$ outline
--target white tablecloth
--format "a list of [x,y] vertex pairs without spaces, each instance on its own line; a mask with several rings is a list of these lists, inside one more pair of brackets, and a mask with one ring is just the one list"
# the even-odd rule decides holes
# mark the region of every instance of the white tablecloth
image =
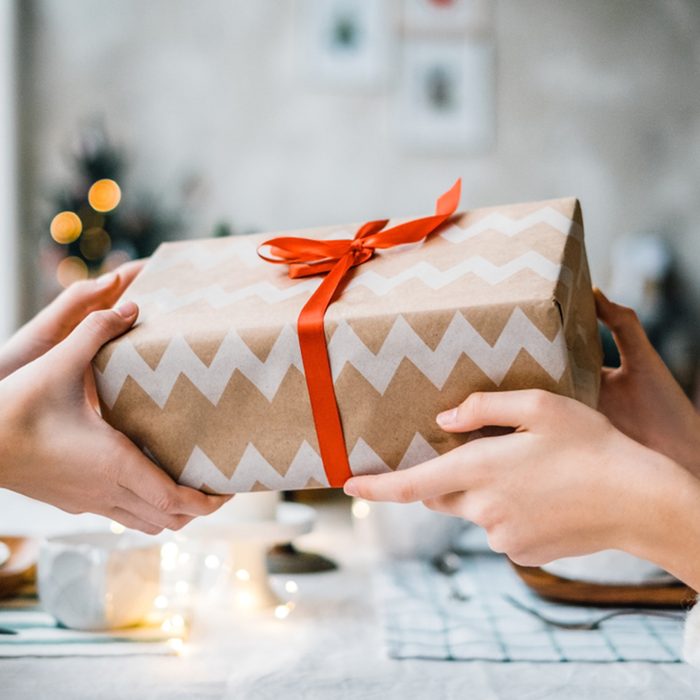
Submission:
[[[5,700],[34,700],[38,697],[109,700],[114,698],[183,700],[260,698],[351,699],[429,698],[433,699],[570,698],[665,700],[700,698],[700,671],[681,664],[613,663],[604,664],[576,663],[559,664],[468,662],[396,661],[388,659],[382,650],[382,633],[369,588],[371,560],[363,554],[352,534],[346,511],[323,512],[316,532],[303,538],[300,545],[332,555],[341,565],[340,571],[317,575],[295,577],[301,587],[298,607],[286,621],[243,622],[226,610],[204,609],[198,613],[184,657],[153,657],[17,659],[0,659],[0,696]],[[56,512],[48,517],[43,505],[31,514],[25,501],[0,490],[0,532],[63,530],[92,526],[97,520],[84,515],[78,519]]]

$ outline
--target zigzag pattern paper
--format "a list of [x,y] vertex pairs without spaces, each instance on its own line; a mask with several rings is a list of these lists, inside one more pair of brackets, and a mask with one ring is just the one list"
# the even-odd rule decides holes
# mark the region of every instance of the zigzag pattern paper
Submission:
[[[418,282],[435,291],[451,284],[468,274],[474,274],[489,284],[496,285],[524,270],[528,270],[552,282],[559,280],[569,287],[572,283],[572,272],[567,268],[563,268],[536,252],[530,251],[499,266],[480,256],[469,257],[447,270],[439,270],[427,262],[420,262],[398,274],[387,278],[373,271],[358,272],[347,285],[348,290],[363,286],[377,296],[385,296],[404,284],[411,282]],[[170,288],[163,288],[134,300],[140,303],[156,305],[160,311],[167,313],[201,301],[215,309],[221,309],[254,297],[270,304],[280,303],[298,297],[308,298],[320,284],[320,279],[304,279],[292,286],[280,288],[268,282],[259,282],[231,291],[225,291],[221,285],[211,285],[177,296]]]
[[[540,387],[596,404],[601,357],[578,203],[571,199],[474,211],[459,215],[423,243],[378,255],[355,270],[325,316],[328,352],[352,470],[356,474],[408,468],[457,446],[466,436],[444,434],[435,423],[436,412],[455,406],[472,391]],[[162,246],[126,294],[142,307],[138,326],[104,348],[95,360],[95,375],[105,418],[144,448],[170,475],[189,486],[225,493],[263,489],[278,490],[327,486],[328,482],[318,451],[296,331],[298,311],[321,281],[317,278],[288,279],[283,268],[261,262],[254,252],[270,233],[237,238],[173,243]],[[332,227],[297,233],[325,238],[351,236],[355,228]]]
[[[384,394],[402,361],[409,360],[439,389],[444,385],[461,355],[466,354],[498,387],[520,352],[525,351],[557,382],[566,368],[566,347],[561,329],[551,342],[538,330],[521,310],[516,307],[494,346],[489,345],[474,327],[459,313],[455,314],[436,348],[432,350],[399,314],[379,352],[372,353],[344,320],[337,327],[328,346],[334,381],[348,363],[352,365],[380,394]],[[215,406],[234,372],[240,371],[268,400],[272,400],[286,374],[293,366],[303,373],[303,369],[297,335],[290,326],[285,326],[264,362],[255,356],[234,330],[228,332],[210,366],[205,365],[182,336],[176,336],[169,344],[156,368],[152,370],[129,341],[121,343],[110,359],[104,371],[96,370],[96,378],[102,399],[109,408],[113,407],[127,377],[131,377],[161,409],[165,406],[176,380],[183,374]]]

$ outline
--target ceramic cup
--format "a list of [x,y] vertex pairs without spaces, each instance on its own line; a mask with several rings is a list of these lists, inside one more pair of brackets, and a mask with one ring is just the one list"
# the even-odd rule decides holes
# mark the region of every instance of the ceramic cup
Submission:
[[42,607],[66,627],[83,630],[104,630],[131,626],[140,623],[151,609],[154,598],[158,595],[160,583],[160,546],[158,542],[130,533],[118,535],[106,532],[74,534],[50,538],[41,547],[38,565],[38,586]]
[[431,511],[421,503],[411,503],[407,504],[376,502],[370,503],[356,499],[353,504],[354,528],[360,540],[365,546],[372,547],[385,556],[391,558],[431,558],[450,549],[459,533],[464,529],[465,524],[462,519]]

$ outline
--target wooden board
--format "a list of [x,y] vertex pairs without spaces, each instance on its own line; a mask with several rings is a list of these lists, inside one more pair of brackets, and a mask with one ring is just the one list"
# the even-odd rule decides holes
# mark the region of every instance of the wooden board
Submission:
[[33,582],[36,576],[36,566],[39,550],[39,541],[31,538],[0,536],[0,540],[10,548],[10,557],[6,563],[0,567],[0,599],[11,596],[18,590],[27,584]]
[[531,589],[544,598],[558,602],[582,605],[626,607],[676,607],[688,609],[694,605],[697,594],[694,590],[679,581],[675,583],[647,585],[607,585],[571,580],[559,577],[536,567],[524,567],[510,562],[520,577]]

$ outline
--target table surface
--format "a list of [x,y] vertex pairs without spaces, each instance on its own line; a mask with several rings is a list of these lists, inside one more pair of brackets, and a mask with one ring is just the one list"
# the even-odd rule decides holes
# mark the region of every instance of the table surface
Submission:
[[[373,603],[370,572],[373,560],[364,554],[353,534],[346,508],[321,508],[317,530],[299,540],[300,547],[328,554],[340,564],[339,571],[295,577],[300,589],[298,606],[288,619],[243,622],[228,611],[199,609],[184,656],[143,657],[139,656],[0,659],[0,697],[9,700],[34,700],[38,697],[81,699],[158,699],[259,698],[352,699],[473,698],[484,700],[507,698],[594,698],[598,700],[627,697],[638,700],[696,698],[700,696],[700,671],[683,664],[615,663],[525,663],[397,661],[386,658],[382,648],[382,633]],[[89,529],[100,521],[93,516],[71,516],[0,490],[0,533]]]

